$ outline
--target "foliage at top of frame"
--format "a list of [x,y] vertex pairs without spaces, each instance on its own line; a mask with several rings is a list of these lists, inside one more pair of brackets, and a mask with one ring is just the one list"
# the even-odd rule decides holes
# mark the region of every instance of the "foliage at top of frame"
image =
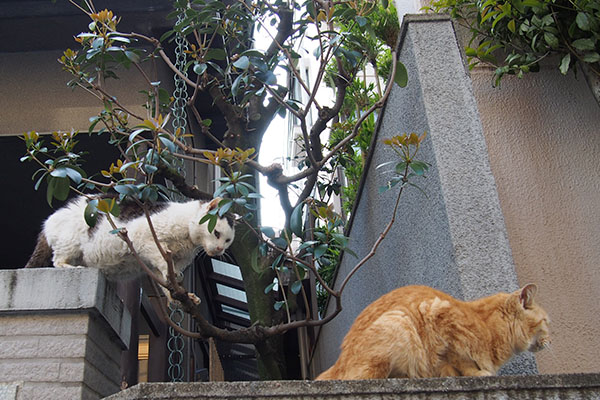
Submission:
[[[557,66],[562,74],[566,74],[578,63],[585,65],[594,74],[600,76],[600,3],[596,0],[435,0],[428,9],[438,12],[446,12],[470,29],[472,37],[466,51],[470,68],[480,63],[490,64],[496,67],[495,73],[497,85],[505,74],[515,74],[520,78],[525,73],[539,70],[539,61],[551,55],[558,55],[559,61]],[[500,53],[504,58],[499,60]]]

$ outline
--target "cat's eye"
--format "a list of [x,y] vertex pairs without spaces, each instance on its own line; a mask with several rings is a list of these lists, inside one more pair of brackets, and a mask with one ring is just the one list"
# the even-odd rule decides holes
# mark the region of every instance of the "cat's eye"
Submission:
[[221,234],[220,233],[220,232],[215,230],[214,233],[214,234],[217,239],[219,239]]
[[229,243],[231,240],[232,239],[227,239],[226,238],[225,243]]

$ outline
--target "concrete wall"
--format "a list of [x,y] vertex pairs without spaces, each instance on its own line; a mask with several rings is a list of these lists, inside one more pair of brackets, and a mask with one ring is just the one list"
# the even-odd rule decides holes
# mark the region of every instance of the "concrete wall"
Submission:
[[214,400],[265,400],[269,399],[288,400],[375,400],[460,400],[475,399],[498,400],[520,399],[553,400],[591,400],[600,398],[600,374],[577,375],[496,377],[405,380],[394,379],[386,380],[356,381],[292,381],[250,382],[170,383],[140,384],[109,397],[107,400],[140,400],[144,399],[195,400],[209,399]]
[[[409,86],[405,89],[395,88],[383,114],[373,158],[352,224],[351,244],[360,256],[365,255],[387,219],[380,211],[390,209],[391,195],[377,195],[377,187],[385,183],[386,178],[372,168],[393,156],[380,145],[381,138],[408,131],[429,132],[422,156],[433,165],[424,186],[428,199],[414,191],[406,196],[399,220],[375,258],[348,285],[342,316],[322,330],[319,345],[321,359],[317,358],[318,369],[323,369],[335,362],[339,345],[353,320],[364,307],[382,294],[398,286],[415,283],[430,285],[467,299],[498,290],[509,290],[533,281],[539,285],[539,299],[552,317],[553,349],[538,354],[539,371],[543,373],[600,371],[600,362],[594,350],[600,347],[598,298],[600,294],[600,203],[597,198],[600,191],[600,109],[582,74],[563,76],[557,71],[555,59],[543,66],[540,73],[526,75],[522,80],[506,76],[500,88],[492,88],[492,70],[478,68],[467,75],[452,32],[436,28],[431,20],[426,31],[415,26],[435,17],[423,16],[420,22],[409,16],[403,30],[400,57],[409,70]],[[356,261],[346,255],[339,275],[343,278]]]
[[113,287],[108,284],[98,270],[89,268],[81,269],[64,269],[44,268],[0,271],[0,392],[2,400],[55,399],[98,399],[118,391],[121,383],[120,364],[121,351],[128,346],[132,318],[117,296]]
[[600,303],[600,171],[600,110],[582,74],[563,76],[557,71],[558,60],[553,60],[536,73],[528,74],[521,80],[508,76],[504,78],[499,88],[492,88],[492,71],[476,68],[471,75],[494,175],[520,284],[535,282],[540,286],[540,300],[547,308],[552,319],[553,341],[551,352],[538,354],[538,364],[541,372],[547,373],[600,371],[600,359],[596,350],[600,348]]
[[[328,368],[337,358],[341,341],[355,318],[369,303],[392,289],[409,284],[424,284],[440,289],[460,298],[472,299],[501,291],[517,290],[517,280],[495,183],[487,155],[487,149],[470,80],[464,67],[451,23],[446,16],[405,16],[399,54],[408,71],[410,84],[404,89],[395,86],[382,114],[380,125],[375,135],[366,175],[350,230],[350,246],[360,258],[366,254],[387,223],[397,191],[390,191],[380,195],[377,190],[390,178],[377,165],[395,159],[394,152],[382,144],[382,139],[406,132],[427,132],[428,136],[421,148],[419,158],[432,164],[426,180],[416,182],[426,191],[427,197],[417,190],[409,188],[405,193],[396,223],[374,257],[350,281],[343,296],[343,311],[336,319],[322,328],[318,344],[319,365],[316,370]],[[537,371],[532,356],[525,356],[510,368],[510,372],[527,373]],[[346,253],[342,261],[337,286],[354,266],[357,260]]]

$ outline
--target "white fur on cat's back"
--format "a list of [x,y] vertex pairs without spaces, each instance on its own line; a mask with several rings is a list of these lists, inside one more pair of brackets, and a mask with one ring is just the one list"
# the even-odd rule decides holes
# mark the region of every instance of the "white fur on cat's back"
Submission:
[[[53,253],[52,262],[55,267],[65,267],[80,266],[100,268],[109,278],[116,279],[129,278],[140,275],[142,271],[126,244],[117,234],[110,233],[113,229],[106,217],[100,218],[96,227],[92,229],[85,223],[84,214],[88,199],[81,197],[58,210],[47,219],[44,225],[43,232]],[[191,263],[200,246],[210,256],[220,256],[232,243],[234,236],[234,230],[225,218],[219,219],[212,233],[208,232],[207,223],[199,224],[200,219],[215,205],[215,201],[211,202],[190,201],[185,203],[170,202],[165,208],[151,217],[156,234],[164,250],[171,251],[177,274],[181,272]],[[166,276],[167,272],[167,264],[153,239],[146,217],[142,216],[125,222],[114,217],[116,227],[126,229],[136,251],[143,261]]]

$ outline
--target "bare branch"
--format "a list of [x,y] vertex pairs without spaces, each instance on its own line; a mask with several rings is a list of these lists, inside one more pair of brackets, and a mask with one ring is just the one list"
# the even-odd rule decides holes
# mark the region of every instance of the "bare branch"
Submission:
[[322,162],[325,162],[336,154],[352,140],[358,135],[360,127],[366,118],[377,109],[382,108],[389,96],[394,83],[393,77],[395,73],[397,65],[397,55],[394,50],[392,53],[392,66],[390,76],[390,78],[387,83],[386,89],[383,96],[374,104],[360,117],[355,125],[351,134],[342,140],[335,146],[331,150],[323,159]]
[[373,245],[369,253],[359,261],[346,277],[340,286],[338,293],[341,295],[346,285],[352,276],[370,259],[375,255],[376,251],[381,243],[386,237],[395,221],[397,212],[399,205],[400,199],[406,184],[408,181],[406,177],[408,173],[408,163],[405,168],[403,183],[400,189],[396,200],[391,219],[386,226]]

